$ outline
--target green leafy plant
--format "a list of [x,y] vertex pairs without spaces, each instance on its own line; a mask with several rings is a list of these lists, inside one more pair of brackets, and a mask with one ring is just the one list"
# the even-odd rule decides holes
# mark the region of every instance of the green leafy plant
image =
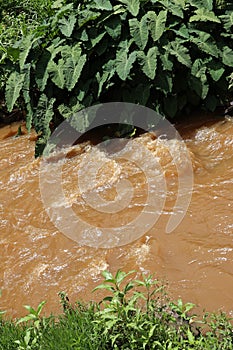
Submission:
[[[189,327],[191,318],[188,314],[194,304],[189,304],[181,305],[180,299],[177,305],[173,303],[168,306],[164,303],[164,288],[159,282],[150,275],[143,275],[141,280],[134,280],[126,281],[127,277],[133,273],[133,271],[126,273],[118,270],[114,277],[109,271],[102,272],[105,279],[103,284],[98,286],[93,290],[103,289],[113,294],[106,297],[101,301],[102,308],[97,311],[95,322],[100,329],[101,334],[105,337],[105,343],[108,344],[109,348],[120,349],[124,347],[131,349],[148,349],[159,348],[163,349],[168,339],[175,337],[179,334],[178,338],[189,332],[189,337],[195,339],[195,335]],[[178,327],[178,321],[180,322]]]
[[25,307],[28,311],[30,313],[24,317],[23,317],[17,321],[17,325],[24,323],[24,324],[29,322],[30,323],[29,327],[26,328],[25,333],[23,340],[15,340],[15,342],[18,346],[17,349],[20,350],[43,349],[40,345],[41,337],[42,339],[43,334],[48,326],[49,322],[45,318],[41,318],[40,315],[44,306],[46,302],[42,301],[38,306],[36,310],[30,306],[26,305]]
[[134,0],[103,1],[89,0],[79,2],[59,0],[52,4],[49,18],[45,18],[29,33],[24,33],[18,41],[4,48],[4,55],[2,59],[5,81],[4,85],[6,104],[10,113],[16,104],[27,110],[26,118],[28,129],[33,125],[40,136],[38,141],[41,152],[51,132],[51,128],[81,109],[100,102],[125,101],[145,105],[160,112],[171,118],[186,110],[202,105],[212,111],[219,105],[226,103],[232,98],[228,89],[233,64],[232,37],[232,14],[227,3],[221,5],[213,0],[150,0],[146,1]]
[[207,313],[197,319],[192,312],[193,303],[184,303],[179,299],[176,303],[164,298],[164,289],[161,283],[150,275],[144,275],[134,280],[133,275],[139,276],[136,272],[131,271],[127,273],[119,270],[114,275],[108,271],[103,272],[104,281],[93,290],[108,293],[99,303],[93,302],[88,303],[78,302],[72,306],[64,292],[59,293],[64,313],[55,317],[42,317],[41,312],[45,302],[40,303],[37,309],[27,306],[28,314],[17,322],[1,320],[0,325],[0,350],[7,350],[65,350],[71,350],[75,349],[84,350],[114,350],[118,349],[139,350],[188,350],[192,349],[197,350],[203,349],[208,350],[233,350],[233,330],[231,320],[224,313],[214,314]]

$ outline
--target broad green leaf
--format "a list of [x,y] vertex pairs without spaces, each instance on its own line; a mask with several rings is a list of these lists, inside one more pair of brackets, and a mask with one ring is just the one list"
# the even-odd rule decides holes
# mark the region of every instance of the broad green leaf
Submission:
[[223,21],[225,30],[229,32],[229,34],[233,26],[233,11],[231,12],[229,12],[224,15],[220,16],[220,17],[222,20]]
[[112,6],[110,1],[108,0],[94,0],[95,4],[96,4],[96,8],[102,10],[110,10],[108,11],[112,10]]
[[23,95],[26,107],[27,112],[26,117],[26,126],[28,131],[30,131],[31,130],[32,122],[33,115],[32,102],[30,94],[30,84],[31,80],[30,78],[31,70],[31,66],[32,65],[28,64],[24,66],[24,68],[23,72],[25,73],[25,77],[23,87]]
[[155,41],[159,40],[160,38],[163,34],[165,30],[165,26],[167,17],[167,12],[166,10],[164,11],[160,11],[158,15],[156,15],[156,13],[152,11],[149,11],[147,15],[148,20],[149,24],[149,28],[153,39]]
[[62,89],[63,89],[65,84],[64,65],[64,61],[63,59],[59,59],[58,63],[56,63],[53,61],[49,61],[48,66],[48,72],[50,75],[51,79],[54,83],[57,86]]
[[54,98],[48,99],[48,97],[44,94],[42,94],[39,99],[38,103],[34,117],[34,126],[37,133],[40,134],[41,132],[43,140],[47,141],[47,140],[51,133],[50,127],[50,123],[54,115],[53,106],[54,103],[56,99]]
[[233,50],[226,46],[223,48],[222,55],[223,63],[228,66],[233,67]]
[[183,19],[184,18],[183,7],[182,7],[178,4],[174,4],[174,2],[169,2],[168,11],[172,13],[174,15],[178,17]]
[[138,15],[140,6],[140,0],[118,0],[122,3],[126,5],[128,10],[132,15],[136,17]]
[[98,84],[99,84],[98,92],[97,96],[99,97],[102,91],[103,85],[104,85],[106,81],[110,81],[113,76],[115,73],[115,60],[109,60],[103,67],[103,73],[101,77],[99,72],[98,71],[96,76]]
[[148,16],[144,15],[141,20],[140,22],[135,18],[129,20],[130,33],[138,47],[142,50],[146,47],[148,39],[148,32],[147,21],[147,17]]
[[218,57],[219,55],[219,51],[212,38],[211,35],[205,32],[199,31],[198,34],[199,35],[196,39],[196,37],[192,37],[192,42],[196,44],[200,50],[206,53],[215,57]]
[[70,118],[76,113],[82,109],[83,107],[79,102],[79,100],[71,109],[70,106],[66,106],[65,104],[62,104],[58,106],[58,109],[61,115],[66,119]]
[[105,29],[110,36],[114,39],[116,39],[120,36],[121,32],[121,21],[119,16],[111,18],[109,20],[105,22],[105,26],[104,24]]
[[218,81],[222,76],[225,70],[224,69],[221,63],[215,60],[211,60],[207,65],[208,71],[210,75],[214,81]]
[[212,22],[221,23],[220,19],[215,15],[215,13],[204,8],[199,8],[193,12],[195,12],[195,15],[191,16],[189,20],[191,22],[198,21],[202,21],[206,22],[208,21]]
[[[179,7],[184,8],[186,4],[186,0],[172,0],[174,1],[176,5],[181,6]],[[209,0],[211,1],[213,0]]]
[[128,55],[128,50],[122,49],[121,49],[117,51],[116,56],[116,71],[121,80],[126,80],[129,76],[129,74],[134,62],[135,62],[136,58],[136,53],[135,51]]
[[66,18],[64,17],[59,20],[58,25],[60,30],[63,35],[69,38],[70,37],[71,37],[73,30],[77,20],[77,19],[74,13],[70,14],[68,18]]
[[190,57],[188,49],[182,45],[182,42],[178,40],[171,42],[170,51],[169,49],[170,54],[176,56],[177,60],[184,65],[188,67],[192,66],[191,65],[191,57]]
[[51,58],[51,53],[46,50],[47,51],[44,51],[42,55],[38,60],[36,64],[35,75],[35,79],[39,89],[41,90],[39,91],[44,91],[45,88],[48,80],[49,76],[47,68],[49,62]]
[[206,66],[206,62],[200,59],[196,59],[192,65],[191,70],[191,74],[195,76],[196,77],[200,78],[200,77],[204,72],[204,75],[207,69]]
[[189,0],[191,5],[197,8],[204,8],[210,10],[214,9],[213,8],[213,0]]
[[[11,46],[6,48],[0,47],[0,50],[4,50],[5,54],[5,57],[8,57],[6,56],[13,58],[14,62],[16,62],[19,58],[20,51],[19,47],[13,47]],[[0,65],[3,61],[1,58]],[[6,53],[5,51],[6,50]]]
[[60,39],[58,36],[57,38],[53,40],[51,45],[47,47],[47,49],[51,54],[51,60],[53,60],[56,56],[57,54],[61,52],[63,45],[63,44],[65,41],[65,39],[60,40]]
[[52,28],[57,28],[58,23],[60,19],[61,18],[66,14],[70,13],[73,9],[73,3],[69,3],[69,4],[62,6],[59,10],[58,9],[55,13],[54,17],[52,17],[52,21],[51,24]]
[[[173,15],[183,19],[184,15],[183,12],[184,6],[185,8],[184,1],[182,0],[171,0],[173,1],[167,0],[159,0],[159,3],[163,5],[163,7],[169,11]],[[158,3],[158,0],[156,0],[152,2]]]
[[22,70],[25,63],[28,55],[32,47],[33,43],[40,39],[38,37],[34,37],[33,34],[32,34],[23,38],[21,42],[19,47],[20,49],[19,59],[20,69]]
[[79,13],[78,20],[78,27],[80,28],[85,25],[87,25],[87,23],[95,20],[99,17],[101,16],[101,12],[96,10],[95,11],[86,9]]
[[209,89],[209,87],[207,79],[205,72],[206,72],[206,67],[201,67],[198,73],[198,74],[191,76],[190,81],[192,89],[196,92],[198,96],[199,96],[203,99],[205,99],[208,93]]
[[93,38],[91,38],[91,40],[92,48],[96,46],[96,44],[98,44],[102,39],[105,35],[107,33],[103,32],[101,33],[95,37]]
[[15,71],[11,73],[7,81],[6,86],[5,97],[6,101],[6,105],[9,112],[11,112],[13,109],[16,102],[20,95],[24,82],[25,77],[25,73],[23,74],[16,71]]
[[79,43],[72,47],[71,47],[67,45],[63,47],[61,54],[64,61],[63,69],[63,73],[65,77],[65,87],[70,91],[72,90],[78,81],[79,78],[86,61],[86,54],[82,55],[82,51]]
[[158,50],[157,47],[151,47],[148,51],[146,56],[142,50],[139,55],[138,55],[142,65],[142,69],[145,75],[151,79],[154,79],[155,75],[156,75],[157,59]]
[[185,24],[183,25],[181,25],[179,29],[173,29],[172,27],[172,31],[179,37],[186,38],[184,39],[189,39],[190,37],[189,31]]
[[173,63],[171,59],[169,59],[169,52],[167,49],[164,54],[159,53],[159,59],[161,60],[162,64],[164,70],[169,70],[170,72],[173,68]]
[[114,277],[113,277],[112,273],[106,270],[102,272],[102,275],[105,279],[105,281],[114,281]]

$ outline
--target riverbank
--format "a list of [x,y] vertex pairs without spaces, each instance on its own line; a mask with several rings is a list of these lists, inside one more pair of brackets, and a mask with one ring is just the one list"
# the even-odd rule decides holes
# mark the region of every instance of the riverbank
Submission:
[[158,280],[154,279],[149,275],[145,275],[139,280],[127,279],[133,272],[127,274],[119,270],[114,277],[109,271],[103,271],[104,282],[95,289],[105,289],[109,294],[99,303],[83,303],[77,302],[73,307],[69,302],[68,298],[65,293],[60,293],[61,304],[64,312],[59,316],[42,317],[41,313],[45,302],[40,303],[37,309],[27,306],[28,315],[20,319],[16,323],[11,321],[0,321],[0,350],[7,350],[40,349],[47,350],[69,350],[73,349],[88,350],[134,349],[138,350],[143,349],[147,350],[158,349],[188,349],[225,349],[229,350],[233,348],[233,329],[229,319],[222,313],[217,315],[207,314],[198,319],[191,311],[194,305],[189,303],[183,304],[180,298],[176,304],[166,300],[164,289]]

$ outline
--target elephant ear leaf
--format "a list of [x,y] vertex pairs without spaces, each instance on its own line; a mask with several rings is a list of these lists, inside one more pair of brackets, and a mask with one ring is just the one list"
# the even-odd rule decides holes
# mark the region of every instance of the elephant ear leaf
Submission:
[[129,20],[130,32],[137,46],[142,50],[146,47],[148,40],[148,34],[147,15],[143,16],[140,22],[135,18]]
[[210,11],[204,8],[198,8],[195,12],[195,16],[194,14],[191,18],[190,16],[190,22],[198,21],[209,22],[214,22],[219,23],[221,22],[219,18],[217,17],[213,11]]
[[182,42],[178,40],[177,40],[171,43],[170,51],[170,54],[176,56],[177,60],[182,64],[188,67],[191,67],[191,57],[190,57],[188,49],[182,45]]
[[6,84],[6,90],[5,94],[6,104],[8,111],[11,112],[12,111],[15,104],[20,95],[20,93],[22,89],[24,83],[25,73],[23,73],[23,74],[16,71],[15,71],[11,73]]
[[129,75],[131,69],[136,59],[136,52],[132,52],[132,53],[128,55],[127,52],[121,50],[117,52],[116,59],[116,71],[119,77],[124,81],[126,80]]
[[140,0],[120,0],[120,2],[126,5],[128,10],[133,16],[137,16],[139,12],[140,6]]
[[68,45],[64,47],[61,53],[64,61],[64,66],[63,66],[65,78],[65,86],[67,87],[68,91],[71,91],[74,87],[78,81],[86,61],[86,54],[82,55],[82,51],[79,44],[76,45],[70,48]]
[[129,74],[134,63],[136,59],[137,55],[136,54],[136,50],[129,54],[128,55],[129,49],[133,41],[133,38],[129,41],[126,40],[121,43],[121,45],[120,49],[116,52],[115,67],[117,73],[120,78],[124,81],[129,77]]
[[140,62],[142,66],[142,69],[145,75],[151,79],[154,79],[156,74],[157,62],[157,55],[158,51],[156,47],[151,47],[148,51],[147,55],[146,56],[142,50],[139,54],[138,54]]
[[59,28],[62,34],[66,37],[71,37],[73,30],[77,20],[76,16],[73,14],[69,14],[71,15],[67,18],[64,17],[59,20],[58,25],[59,23]]
[[163,35],[167,18],[167,12],[166,10],[164,11],[160,11],[160,12],[157,16],[154,11],[149,11],[147,15],[148,20],[149,24],[149,27],[152,39],[155,41],[159,40],[162,35]]
[[95,4],[96,4],[96,8],[99,9],[104,10],[108,10],[108,11],[112,10],[112,6],[110,1],[108,0],[94,0]]

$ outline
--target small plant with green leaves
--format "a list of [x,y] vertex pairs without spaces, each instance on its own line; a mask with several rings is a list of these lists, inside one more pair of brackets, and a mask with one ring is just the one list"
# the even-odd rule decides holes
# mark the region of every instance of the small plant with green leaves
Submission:
[[163,300],[164,290],[161,283],[150,275],[142,275],[142,278],[132,279],[133,271],[127,273],[120,270],[114,275],[108,271],[103,272],[104,281],[93,290],[105,291],[109,294],[98,303],[85,303],[77,302],[72,308],[65,292],[59,293],[64,313],[56,317],[42,317],[41,312],[45,302],[40,303],[37,309],[27,306],[28,314],[16,323],[4,320],[0,324],[0,350],[97,350],[195,350],[233,350],[233,329],[231,321],[224,313],[214,314],[206,314],[198,320],[198,325],[194,327],[193,321],[197,322],[196,316],[192,314],[193,303],[183,303],[180,299],[176,302],[170,302],[167,297]]
[[49,322],[44,317],[43,319],[40,315],[44,306],[46,302],[42,301],[38,306],[36,310],[30,306],[26,305],[25,308],[30,312],[26,316],[21,318],[17,321],[17,325],[21,324],[25,324],[29,323],[29,327],[26,327],[25,334],[23,340],[16,340],[15,342],[18,346],[17,350],[24,350],[43,349],[40,345],[41,339],[48,326]]

